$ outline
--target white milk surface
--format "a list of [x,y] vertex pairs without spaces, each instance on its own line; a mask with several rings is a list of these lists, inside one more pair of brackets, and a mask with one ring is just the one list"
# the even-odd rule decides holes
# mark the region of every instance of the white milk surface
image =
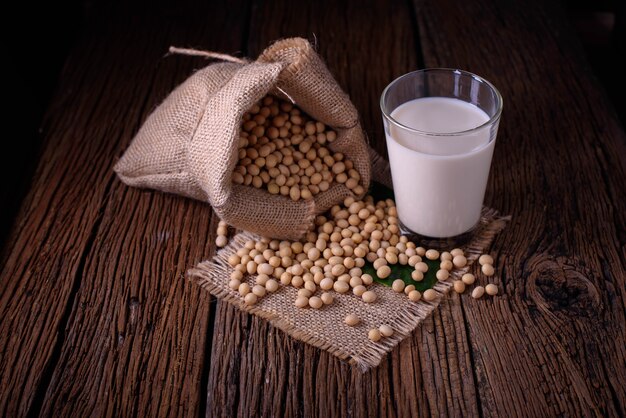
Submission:
[[490,130],[488,126],[472,132],[461,132],[481,126],[489,120],[489,116],[475,105],[454,98],[430,97],[412,100],[399,106],[391,114],[392,118],[403,125],[419,131],[442,134],[460,132],[454,135],[443,136],[408,131],[389,122],[386,131],[387,143],[397,207],[400,220],[405,226],[416,233],[430,237],[451,237],[466,232],[479,221],[495,140],[489,142]]

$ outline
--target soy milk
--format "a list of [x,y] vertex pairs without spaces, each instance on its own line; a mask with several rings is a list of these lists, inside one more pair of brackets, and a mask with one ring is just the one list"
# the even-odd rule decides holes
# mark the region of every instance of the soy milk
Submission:
[[391,122],[386,123],[385,129],[389,154],[398,215],[403,225],[413,231],[428,237],[449,237],[458,235],[471,229],[479,220],[492,156],[495,144],[495,133],[497,129],[484,124],[489,121],[489,116],[475,105],[454,98],[438,97],[429,97],[411,100],[399,106],[390,113],[393,120],[410,129],[406,129]]

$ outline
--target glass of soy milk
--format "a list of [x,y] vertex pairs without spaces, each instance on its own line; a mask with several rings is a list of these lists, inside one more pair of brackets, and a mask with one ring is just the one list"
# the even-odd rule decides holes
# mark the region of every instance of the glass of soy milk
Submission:
[[390,83],[382,93],[380,104],[382,111],[398,216],[405,233],[414,234],[431,244],[461,244],[468,239],[479,221],[494,147],[503,104],[502,97],[493,85],[477,75],[457,69],[424,69],[405,74]]

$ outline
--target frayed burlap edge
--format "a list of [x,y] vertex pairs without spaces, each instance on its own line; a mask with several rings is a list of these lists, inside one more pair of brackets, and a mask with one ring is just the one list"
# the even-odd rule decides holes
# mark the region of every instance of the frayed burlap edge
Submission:
[[[188,272],[190,279],[215,296],[224,300],[247,312],[254,314],[269,321],[273,326],[282,330],[292,337],[325,350],[357,367],[360,371],[364,372],[378,365],[384,356],[421,324],[439,304],[452,287],[453,279],[437,283],[434,287],[437,293],[435,300],[430,302],[422,300],[408,305],[389,318],[388,323],[394,330],[393,335],[378,342],[368,341],[364,344],[360,344],[353,352],[334,345],[304,327],[297,327],[287,318],[283,318],[258,306],[250,306],[243,303],[243,298],[228,288],[228,278],[233,269],[228,263],[227,259],[249,240],[260,239],[257,235],[247,232],[242,232],[233,237],[229,245],[221,250],[213,260],[202,262]],[[468,262],[465,268],[453,271],[452,277],[458,279],[467,272],[472,265],[491,243],[497,233],[503,229],[510,217],[500,217],[496,210],[484,207],[479,226],[472,241],[464,248]],[[388,287],[385,291],[393,292]],[[271,297],[279,297],[278,294]]]

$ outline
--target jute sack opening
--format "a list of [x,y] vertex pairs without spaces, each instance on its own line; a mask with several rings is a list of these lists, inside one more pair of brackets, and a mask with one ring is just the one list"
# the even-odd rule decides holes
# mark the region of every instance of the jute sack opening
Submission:
[[278,41],[270,46],[253,62],[212,64],[197,72],[176,88],[148,118],[114,169],[124,183],[131,186],[161,190],[209,202],[220,218],[237,228],[276,238],[297,239],[312,227],[315,215],[324,211],[353,193],[345,186],[336,182],[326,191],[309,200],[293,201],[288,197],[270,194],[267,190],[232,184],[232,174],[238,159],[238,144],[243,114],[268,93],[285,100],[291,100],[306,113],[337,131],[337,139],[328,146],[332,151],[344,153],[353,163],[360,175],[363,189],[368,190],[370,179],[370,163],[367,146],[356,109],[334,79],[327,68],[308,42],[300,37]]

